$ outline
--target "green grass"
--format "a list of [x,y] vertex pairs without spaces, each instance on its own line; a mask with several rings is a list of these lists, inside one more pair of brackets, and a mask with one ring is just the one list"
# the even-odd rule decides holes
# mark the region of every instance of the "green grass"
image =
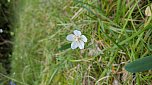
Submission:
[[[14,6],[13,8],[16,14],[15,18],[14,29],[15,33],[14,42],[14,46],[12,58],[12,74],[10,78],[19,85],[111,85],[116,81],[123,85],[130,85],[134,82],[138,85],[150,85],[152,81],[152,71],[137,73],[134,81],[133,75],[125,70],[124,66],[129,62],[144,56],[152,54],[151,45],[152,40],[151,36],[152,32],[150,22],[151,24],[151,17],[147,17],[143,14],[146,7],[150,3],[149,1],[137,2],[137,0],[131,0],[130,2],[126,2],[126,0],[73,0],[26,0],[18,1],[12,0]],[[88,42],[85,45],[85,50],[80,50],[78,49],[74,50],[65,47],[70,43],[66,39],[67,35],[72,33],[75,29],[80,30],[88,38]]]

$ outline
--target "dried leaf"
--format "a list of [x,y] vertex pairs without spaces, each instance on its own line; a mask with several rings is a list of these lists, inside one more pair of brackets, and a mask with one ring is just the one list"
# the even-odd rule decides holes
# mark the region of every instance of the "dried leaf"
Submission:
[[151,16],[152,12],[151,14],[152,8],[152,4],[146,8],[145,13],[146,16]]

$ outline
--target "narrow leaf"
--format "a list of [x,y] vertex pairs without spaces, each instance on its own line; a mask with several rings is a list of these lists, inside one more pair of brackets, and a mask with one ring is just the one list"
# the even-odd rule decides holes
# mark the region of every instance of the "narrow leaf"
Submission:
[[65,50],[69,48],[70,48],[71,44],[69,43],[67,44],[65,44],[61,46],[62,47],[57,50],[61,51]]
[[126,65],[125,68],[126,70],[133,73],[140,72],[148,70],[151,70],[152,68],[152,54],[151,56],[143,57],[145,58],[138,59]]

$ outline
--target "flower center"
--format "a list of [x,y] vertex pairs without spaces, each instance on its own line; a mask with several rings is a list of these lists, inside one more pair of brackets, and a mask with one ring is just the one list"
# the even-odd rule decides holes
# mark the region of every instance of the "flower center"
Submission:
[[80,41],[81,39],[81,37],[80,36],[76,36],[74,37],[75,41]]

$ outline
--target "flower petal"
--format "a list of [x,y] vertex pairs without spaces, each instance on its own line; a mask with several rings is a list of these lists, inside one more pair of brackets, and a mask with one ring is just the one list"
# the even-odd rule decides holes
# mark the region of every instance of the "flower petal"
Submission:
[[2,31],[4,30],[0,29],[0,33],[4,32]]
[[76,36],[80,36],[81,34],[81,32],[77,30],[74,30],[74,33]]
[[74,41],[74,36],[76,35],[72,34],[70,34],[65,38],[69,41]]
[[81,39],[84,41],[82,42],[87,42],[87,38],[83,35],[82,34]]
[[80,49],[84,49],[84,42],[82,41],[81,41],[77,42],[77,43]]
[[71,47],[72,49],[76,49],[78,46],[77,42],[72,42]]

